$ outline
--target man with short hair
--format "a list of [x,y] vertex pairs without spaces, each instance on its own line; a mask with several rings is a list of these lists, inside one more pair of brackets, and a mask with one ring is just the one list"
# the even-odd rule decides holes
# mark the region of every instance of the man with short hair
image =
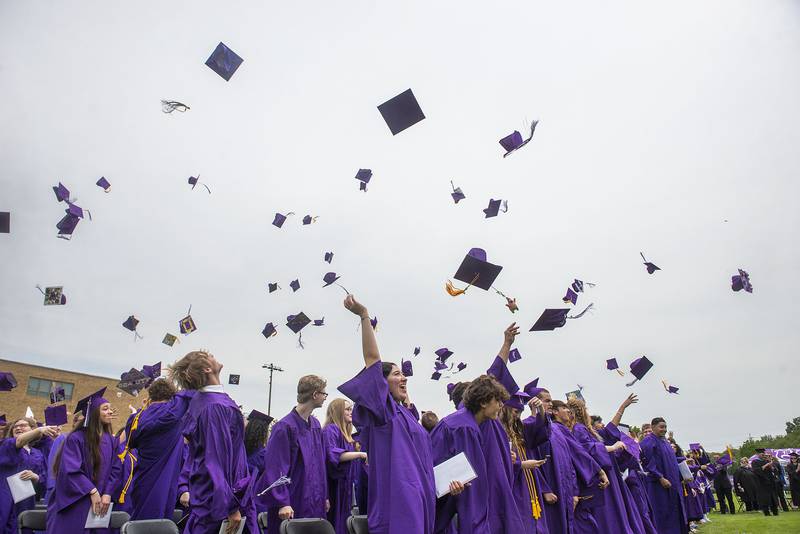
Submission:
[[765,448],[757,448],[758,457],[752,461],[751,466],[757,482],[757,492],[759,508],[761,509],[765,516],[773,515],[778,516],[778,498],[776,492],[778,481],[774,466],[777,461],[776,458],[766,453]]
[[[273,426],[265,454],[267,460],[264,472],[259,477],[254,489],[259,507],[268,509],[267,534],[278,534],[282,520],[297,518],[325,518],[329,508],[325,458],[325,445],[320,423],[311,413],[322,406],[328,397],[326,380],[316,375],[307,375],[300,378],[297,388],[297,404],[291,412]],[[277,486],[263,494],[259,495],[284,476],[289,478],[290,483]]]
[[735,514],[735,508],[732,491],[732,485],[728,473],[728,466],[719,463],[720,455],[715,453],[713,456],[715,471],[713,478],[713,482],[714,488],[719,505],[721,514],[726,514],[729,507],[731,515]]
[[656,417],[651,422],[651,432],[641,442],[641,449],[643,457],[643,467],[648,474],[647,479],[647,491],[653,511],[653,521],[660,534],[686,534],[688,530],[688,520],[684,502],[681,477],[676,456],[669,442],[665,438],[667,431],[666,421],[660,417]]

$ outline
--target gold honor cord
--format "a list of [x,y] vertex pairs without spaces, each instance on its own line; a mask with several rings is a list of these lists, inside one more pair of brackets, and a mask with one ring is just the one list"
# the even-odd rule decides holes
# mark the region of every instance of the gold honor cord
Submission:
[[[542,510],[537,493],[533,471],[528,469],[523,469],[531,500],[532,516],[536,519],[540,519]],[[518,454],[523,462],[528,460],[525,451],[525,447],[520,445],[521,440],[515,437],[514,441]]]
[[131,470],[129,478],[120,494],[118,501],[121,505],[125,503],[125,496],[129,487],[133,477],[134,467],[135,463],[137,460],[129,450],[129,446],[133,433],[138,427],[139,417],[146,408],[146,407],[138,411],[132,422],[130,430],[130,434],[126,436],[126,444],[123,452],[118,455],[118,457],[123,464],[125,459],[129,454],[132,459]]
[[138,460],[132,453],[128,451],[127,453],[129,458],[131,459],[131,467],[129,476],[121,492],[118,500],[119,504],[125,504],[125,496],[127,492],[130,487],[133,477],[135,464]]

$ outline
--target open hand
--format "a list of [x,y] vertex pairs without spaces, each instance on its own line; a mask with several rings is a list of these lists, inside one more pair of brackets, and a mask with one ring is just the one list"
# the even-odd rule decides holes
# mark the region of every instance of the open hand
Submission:
[[505,329],[504,334],[504,344],[509,347],[513,344],[515,338],[519,333],[519,328],[514,321],[510,326]]
[[623,410],[630,406],[630,405],[638,402],[638,397],[637,395],[632,393],[624,400],[621,406]]

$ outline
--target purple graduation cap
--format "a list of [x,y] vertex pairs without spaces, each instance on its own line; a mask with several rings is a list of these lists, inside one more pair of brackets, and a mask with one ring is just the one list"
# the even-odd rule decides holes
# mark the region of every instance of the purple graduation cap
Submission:
[[289,216],[294,214],[294,212],[290,212],[285,215],[284,215],[280,213],[276,213],[272,224],[280,229]]
[[135,333],[134,339],[143,337],[138,334],[136,329],[140,321],[131,314],[122,324],[123,327]]
[[313,326],[324,326],[324,317],[320,319],[315,319],[313,322]]
[[275,419],[270,416],[259,411],[254,409],[249,413],[247,417],[248,421],[257,419],[264,421],[269,424]]
[[392,134],[396,135],[404,130],[426,118],[420,107],[411,89],[409,89],[378,106],[379,111],[383,117]]
[[448,383],[446,387],[446,390],[448,397],[452,399],[452,393],[456,385],[455,383]]
[[437,357],[437,360],[444,362],[451,356],[453,355],[453,352],[448,349],[449,348],[444,347],[436,350],[435,353]]
[[488,207],[483,210],[485,218],[489,218],[497,216],[499,211],[501,211],[504,213],[508,211],[508,202],[498,199],[490,199]]
[[228,82],[244,60],[224,44],[220,42],[205,63],[210,68]]
[[17,381],[12,373],[8,372],[0,372],[0,391],[5,392],[10,391],[17,387]]
[[466,369],[467,365],[465,362],[461,362],[456,366],[458,371],[459,373],[465,369]]
[[372,328],[373,328],[376,332],[378,324],[378,320],[377,316],[375,316],[369,320]]
[[436,371],[431,375],[431,379],[437,381],[441,378],[441,372],[437,371]]
[[10,233],[10,212],[0,212],[0,233]]
[[103,192],[107,193],[110,191],[111,185],[105,177],[101,177],[95,184],[100,187],[105,191]]
[[279,288],[280,290],[278,283],[268,283],[268,287],[269,293],[271,293],[277,291]]
[[302,221],[303,226],[304,225],[309,225],[314,222],[315,222],[317,217],[313,217],[310,215],[305,215]]
[[[199,182],[199,174],[197,177],[191,176],[189,177],[188,182],[192,186],[192,190],[194,190],[196,186]],[[209,194],[211,194],[210,188],[206,185],[206,184],[203,183],[199,184],[204,186]]]
[[84,426],[88,424],[89,415],[94,408],[108,402],[103,396],[108,388],[104,387],[99,390],[82,399],[77,402],[75,409],[73,413],[81,413],[85,417]]
[[145,389],[151,379],[141,371],[132,367],[130,371],[126,372],[121,375],[120,380],[116,387],[121,390],[133,396],[137,396],[139,392]]
[[50,403],[54,404],[58,402],[62,402],[66,400],[66,395],[64,386],[54,386],[50,392]]
[[545,309],[543,313],[530,329],[530,331],[538,331],[553,330],[562,327],[566,324],[567,315],[570,309]]
[[523,391],[519,391],[514,394],[505,402],[505,406],[515,409],[519,411],[524,411],[525,405],[530,399],[529,395]]
[[741,269],[738,269],[738,275],[732,276],[732,280],[731,285],[733,291],[737,292],[743,289],[749,293],[753,293],[753,288],[749,278],[749,274],[745,271]]
[[401,364],[401,369],[404,376],[409,377],[413,376],[413,369],[412,362],[409,360],[404,360]]
[[474,286],[488,291],[502,270],[502,266],[492,264],[486,261],[487,256],[485,250],[478,248],[472,248],[466,255],[454,276],[455,279],[464,282],[468,284],[464,290],[456,288],[449,279],[446,285],[447,292],[452,296],[458,296],[466,292],[469,287]]
[[653,364],[647,357],[643,356],[636,359],[630,364],[630,372],[636,378],[625,385],[629,387],[639,380],[643,379],[646,373],[653,367]]
[[534,134],[535,129],[538,124],[538,120],[534,120],[530,126],[530,135],[524,141],[520,132],[516,130],[511,134],[501,139],[499,142],[506,152],[503,156],[504,158],[513,152],[521,148],[530,142]]
[[58,202],[69,201],[70,192],[63,184],[59,182],[58,186],[53,186],[53,190],[56,196]]
[[571,286],[572,290],[577,293],[582,292],[584,288],[584,284],[581,280],[575,279]]
[[435,360],[434,363],[434,367],[436,371],[442,371],[448,368],[447,364],[440,360]]
[[68,420],[67,413],[67,408],[65,404],[62,404],[57,406],[49,406],[44,408],[45,424],[49,426],[60,426],[66,424]]
[[647,271],[649,274],[653,274],[656,270],[661,270],[659,267],[652,263],[647,261],[642,252],[640,252],[640,254],[642,258]]
[[570,302],[574,305],[576,305],[578,296],[577,293],[570,288],[568,288],[566,293],[562,300],[565,303]]
[[669,385],[667,381],[666,380],[662,380],[662,384],[664,387],[666,392],[670,394],[677,394],[679,390],[679,388],[672,385]]
[[701,450],[701,444],[699,443],[690,443],[689,446],[690,450],[697,451]]
[[304,349],[302,342],[302,335],[301,330],[312,321],[302,312],[301,312],[296,315],[291,315],[287,316],[287,321],[286,325],[292,332],[296,334],[300,333],[299,342],[300,347]]
[[371,169],[359,169],[356,174],[355,179],[361,182],[360,185],[360,190],[367,192],[367,186],[373,174]]
[[606,361],[607,370],[618,370],[619,368],[618,362],[617,362],[616,358],[611,358],[607,360]]
[[324,257],[324,261],[330,264],[332,262],[334,254],[333,252],[325,252]]
[[7,421],[6,416],[5,414],[0,414],[0,425],[7,425]]
[[528,394],[530,398],[536,397],[540,392],[545,389],[538,387],[539,378],[538,377],[527,384],[523,387],[523,391]]
[[509,353],[509,363],[512,363],[522,359],[522,357],[518,349],[514,347]]
[[273,336],[277,335],[277,331],[273,323],[269,322],[271,323],[267,323],[261,333],[265,336],[264,337],[268,339]]
[[456,188],[453,183],[453,181],[450,181],[453,191],[451,195],[453,199],[456,204],[461,200],[465,199],[466,198],[461,188],[460,187]]
[[295,292],[300,289],[300,286],[299,279],[294,279],[290,284],[291,289]]
[[74,232],[81,218],[70,214],[67,210],[67,214],[57,223],[56,227],[59,231],[57,236],[60,238],[69,240]]
[[239,385],[240,383],[240,375],[238,374],[230,374],[229,376],[229,380],[228,384],[231,385]]
[[323,279],[324,285],[323,287],[327,287],[335,283],[340,277],[335,274],[337,273],[333,272],[329,272],[324,275]]
[[189,335],[197,329],[196,325],[192,318],[190,314],[187,314],[187,316],[180,320],[179,327],[180,325],[180,332],[185,335]]
[[63,293],[63,287],[59,286],[51,287],[47,287],[43,292],[40,286],[36,286],[44,296],[44,300],[43,304],[46,306],[55,305],[65,305],[67,301],[66,297]]
[[152,365],[144,365],[141,371],[148,379],[146,387],[148,387],[157,379],[161,376],[162,372],[162,363],[158,362]]
[[413,353],[414,357],[415,356],[419,355],[421,351],[420,347],[415,347]]

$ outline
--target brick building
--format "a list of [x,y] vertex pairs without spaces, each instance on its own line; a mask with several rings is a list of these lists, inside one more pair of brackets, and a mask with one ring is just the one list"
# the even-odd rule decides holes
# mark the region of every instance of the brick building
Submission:
[[44,423],[44,408],[50,404],[50,392],[53,385],[64,387],[69,414],[73,412],[77,401],[104,387],[108,388],[105,396],[120,415],[113,421],[115,430],[124,424],[129,413],[128,404],[134,404],[137,408],[140,403],[136,398],[116,388],[119,379],[57,369],[8,360],[0,359],[0,371],[12,373],[19,384],[11,392],[0,392],[0,415],[5,414],[10,424],[14,418],[23,417],[29,405],[37,420]]

